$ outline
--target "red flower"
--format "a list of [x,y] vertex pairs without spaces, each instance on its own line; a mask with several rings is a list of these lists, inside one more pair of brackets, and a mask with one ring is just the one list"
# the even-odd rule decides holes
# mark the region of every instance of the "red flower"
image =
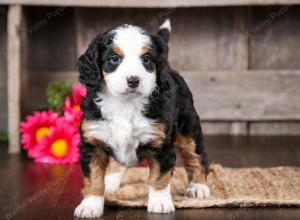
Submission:
[[79,133],[78,128],[73,126],[69,123],[64,118],[60,118],[57,122],[57,124],[55,127],[51,127],[50,135],[47,136],[40,141],[37,147],[37,153],[35,159],[36,162],[49,163],[73,163],[78,161],[80,156],[79,155],[79,150],[78,145],[80,141],[80,137]]
[[28,151],[28,156],[31,157],[35,157],[36,153],[36,145],[43,139],[50,134],[50,130],[54,125],[55,127],[56,121],[59,117],[59,115],[50,110],[51,111],[45,112],[36,112],[32,115],[26,117],[25,121],[21,123],[20,128],[22,135],[21,143],[22,143],[24,149]]

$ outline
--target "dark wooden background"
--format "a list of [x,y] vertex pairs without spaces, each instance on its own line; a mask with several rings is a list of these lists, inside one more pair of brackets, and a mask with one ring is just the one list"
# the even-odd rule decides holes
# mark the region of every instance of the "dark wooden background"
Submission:
[[0,130],[3,129],[7,128],[7,77],[6,60],[7,62],[6,55],[6,37],[7,39],[6,31],[7,13],[7,9],[4,7],[0,7],[0,58],[0,106],[1,104],[0,111]]
[[[23,116],[35,109],[42,107],[45,101],[45,91],[48,83],[58,79],[66,79],[72,82],[77,82],[76,59],[86,48],[91,39],[99,33],[103,32],[122,23],[128,23],[141,26],[154,33],[165,18],[171,17],[172,29],[169,60],[173,68],[177,69],[185,78],[193,91],[197,110],[202,118],[204,133],[209,134],[278,135],[300,135],[300,104],[299,100],[300,88],[300,52],[299,48],[300,26],[300,6],[247,6],[223,7],[138,9],[134,8],[91,8],[77,7],[73,8],[47,7],[35,7],[25,6],[23,10],[24,26],[20,33],[23,45],[22,66],[22,92],[21,99]],[[0,101],[1,105],[0,114],[1,123],[0,130],[7,127],[6,69],[5,64],[6,8],[1,6],[0,21],[1,25],[0,42],[1,47],[0,54]]]

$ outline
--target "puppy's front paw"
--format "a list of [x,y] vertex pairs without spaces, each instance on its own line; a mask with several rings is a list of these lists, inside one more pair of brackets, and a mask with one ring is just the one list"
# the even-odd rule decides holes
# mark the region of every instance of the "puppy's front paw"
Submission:
[[186,195],[189,197],[204,199],[202,198],[208,198],[210,195],[210,191],[207,185],[203,184],[194,183],[190,183],[186,191]]
[[102,216],[103,212],[104,204],[104,198],[101,196],[91,196],[82,200],[82,202],[77,206],[73,215],[79,218],[96,218]]
[[174,205],[172,199],[170,191],[170,185],[168,185],[165,189],[159,190],[155,190],[154,188],[150,187],[149,188],[149,195],[147,208],[148,212],[155,213],[170,213],[175,211]]

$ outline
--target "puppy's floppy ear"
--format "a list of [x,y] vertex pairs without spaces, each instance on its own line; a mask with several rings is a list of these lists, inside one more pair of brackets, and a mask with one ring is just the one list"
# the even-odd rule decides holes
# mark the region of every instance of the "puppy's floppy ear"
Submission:
[[157,35],[151,35],[151,39],[154,45],[157,52],[158,57],[157,58],[156,67],[158,72],[160,72],[166,64],[167,63],[168,53],[168,46],[162,37]]
[[83,55],[80,56],[78,60],[78,69],[80,74],[79,76],[79,80],[82,84],[86,86],[87,89],[91,89],[98,90],[100,87],[100,85],[102,77],[102,71],[100,65],[100,55],[101,49],[103,46],[102,37],[103,39],[102,35],[99,35],[91,42],[88,48]]

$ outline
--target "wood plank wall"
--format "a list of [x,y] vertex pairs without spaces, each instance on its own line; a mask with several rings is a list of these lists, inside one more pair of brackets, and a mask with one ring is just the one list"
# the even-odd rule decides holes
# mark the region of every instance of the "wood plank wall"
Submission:
[[248,54],[247,41],[243,41],[237,47],[230,47],[227,45],[238,41],[241,33],[245,32],[247,27],[247,8],[239,7],[232,8],[196,8],[184,9],[180,8],[170,9],[106,9],[101,11],[98,9],[76,9],[77,39],[77,55],[81,54],[86,48],[90,40],[97,34],[123,23],[135,24],[143,27],[152,32],[156,32],[158,27],[163,22],[166,17],[170,17],[173,25],[170,46],[169,61],[175,69],[182,70],[245,70],[248,66]]
[[8,80],[7,84],[8,88],[8,122],[9,144],[9,153],[20,153],[20,138],[18,134],[19,132],[19,123],[21,120],[21,101],[22,71],[23,73],[22,64],[22,53],[21,55],[22,48],[21,37],[20,33],[22,32],[23,26],[23,18],[22,20],[23,12],[23,8],[19,5],[9,6],[8,12],[7,39],[7,58],[8,56],[7,65],[7,70]]
[[[27,70],[26,78],[27,82],[27,87],[23,86],[23,94],[24,114],[35,110],[44,108],[46,103],[46,92],[47,84],[58,79],[62,79],[63,73],[73,70],[74,75],[78,75],[74,71],[77,57],[75,53],[76,43],[74,17],[74,11],[72,8],[60,7],[25,7],[25,11],[26,23],[24,31],[22,34],[24,36],[26,49],[26,56],[27,58],[24,64]],[[70,80],[69,76],[66,80]]]
[[300,51],[298,46],[300,37],[300,13],[299,6],[284,6],[282,7],[266,7],[268,8],[255,7],[251,8],[251,24],[254,34],[251,35],[250,50],[251,58],[249,64],[249,69],[270,70],[300,70]]
[[[30,7],[25,8],[26,19],[27,53],[28,61],[25,65],[28,72],[28,85],[33,85],[24,91],[25,107],[25,112],[29,112],[36,108],[40,107],[45,99],[45,87],[48,81],[67,78],[74,83],[77,78],[75,63],[76,57],[83,53],[91,39],[99,33],[123,23],[139,25],[152,32],[156,30],[166,17],[170,17],[173,25],[170,47],[169,61],[174,68],[181,71],[193,90],[197,109],[203,121],[204,132],[208,134],[300,134],[300,108],[298,99],[300,76],[300,51],[297,47],[300,35],[300,6],[292,6],[285,8],[281,6],[269,7],[238,7],[151,9],[74,8]],[[48,17],[49,13],[57,15]],[[30,27],[35,29],[30,32]]]
[[8,129],[7,128],[7,69],[6,60],[7,55],[6,51],[7,47],[6,48],[7,42],[7,27],[6,22],[7,24],[7,8],[2,6],[0,8],[0,61],[0,101],[1,105],[0,110],[0,130]]

